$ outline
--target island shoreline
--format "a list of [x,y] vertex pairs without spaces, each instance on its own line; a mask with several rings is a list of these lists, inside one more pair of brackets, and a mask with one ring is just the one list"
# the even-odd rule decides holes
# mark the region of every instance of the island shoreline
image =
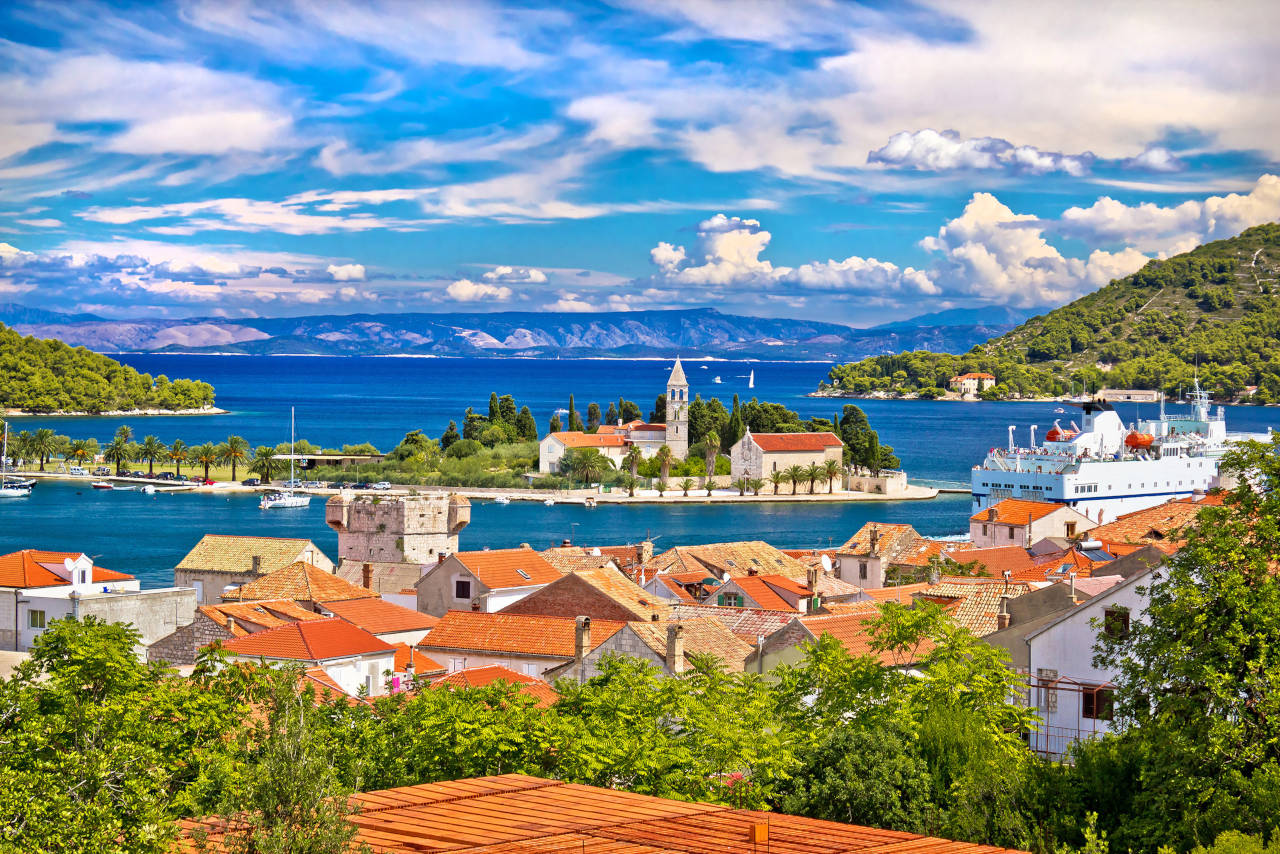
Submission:
[[99,412],[73,411],[29,412],[18,409],[6,408],[3,413],[5,418],[80,417],[139,417],[172,416],[227,415],[231,411],[215,407],[203,407],[201,408],[173,410],[155,409],[115,410]]

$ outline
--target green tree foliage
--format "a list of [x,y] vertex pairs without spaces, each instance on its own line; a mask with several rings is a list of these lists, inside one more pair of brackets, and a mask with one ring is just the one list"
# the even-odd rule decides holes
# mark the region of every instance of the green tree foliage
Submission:
[[0,408],[12,408],[34,413],[69,411],[97,413],[116,410],[151,409],[178,410],[213,406],[215,390],[208,383],[184,379],[171,381],[162,375],[154,379],[114,360],[81,347],[74,348],[56,340],[21,336],[10,328],[0,325]]
[[275,459],[277,452],[275,448],[260,446],[255,449],[248,471],[258,475],[265,482],[271,481],[276,473],[283,467],[282,461]]
[[247,464],[249,459],[249,443],[242,437],[233,435],[220,445],[220,460],[230,465],[232,470],[231,478],[235,481],[238,466]]
[[450,421],[447,429],[441,436],[439,441],[442,449],[446,451],[456,442],[462,438],[457,429],[457,425],[455,421]]

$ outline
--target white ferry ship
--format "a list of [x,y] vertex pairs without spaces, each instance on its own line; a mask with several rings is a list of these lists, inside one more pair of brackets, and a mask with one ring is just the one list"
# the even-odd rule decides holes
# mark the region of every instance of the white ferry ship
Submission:
[[1158,418],[1141,420],[1127,428],[1108,402],[1095,399],[1074,405],[1082,408],[1082,424],[1056,422],[1037,446],[1034,425],[1030,426],[1030,445],[1021,448],[1015,444],[1016,426],[1010,426],[1008,448],[992,448],[981,465],[973,467],[971,481],[974,513],[1009,497],[1065,503],[1100,522],[1114,521],[1115,517],[1228,484],[1219,481],[1219,461],[1232,442],[1269,438],[1264,434],[1228,434],[1222,406],[1211,412],[1208,395],[1197,384],[1189,399],[1191,412],[1167,415],[1162,398]]

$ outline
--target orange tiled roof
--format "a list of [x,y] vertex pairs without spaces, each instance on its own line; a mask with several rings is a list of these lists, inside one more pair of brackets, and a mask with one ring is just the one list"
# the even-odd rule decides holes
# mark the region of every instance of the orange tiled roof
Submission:
[[251,570],[254,556],[259,558],[262,572],[267,572],[277,569],[304,558],[304,551],[319,551],[310,540],[302,538],[283,538],[254,536],[206,534],[178,564],[178,569],[226,572],[247,572]]
[[[383,854],[423,854],[446,851],[462,854],[521,854],[588,851],[594,854],[739,854],[767,850],[772,854],[964,854],[995,854],[1006,849],[776,813],[736,809],[730,806],[673,800],[522,775],[507,775],[450,781],[358,794],[353,799],[359,810],[350,818],[358,829],[354,842],[368,844]],[[225,826],[218,820],[182,821],[181,825],[185,849],[194,851],[194,829],[203,828],[216,846],[225,834]],[[767,829],[768,843],[752,843],[752,833]]]
[[991,522],[1008,525],[1027,525],[1066,507],[1064,504],[1011,498],[1007,498],[986,509],[973,514],[970,518],[970,522]]
[[547,548],[541,552],[542,557],[551,565],[562,573],[568,573],[591,569],[599,569],[618,564],[612,556],[603,553],[596,555],[586,548],[575,546]]
[[407,673],[412,660],[414,675],[419,676],[427,676],[446,672],[446,667],[432,659],[420,650],[403,643],[397,643],[393,645],[396,651],[394,669],[396,673]]
[[[420,647],[431,650],[457,650],[571,658],[575,655],[575,618],[461,611],[448,611],[427,637],[420,643]],[[608,639],[626,624],[620,621],[592,620],[590,635],[592,649]]]
[[980,637],[998,630],[997,616],[1001,597],[1016,598],[1035,589],[1030,583],[967,577],[944,577],[940,582],[917,594],[917,598],[924,598],[946,604],[946,600],[958,601],[958,605],[949,610],[952,620]]
[[932,585],[928,582],[923,582],[880,588],[863,588],[861,592],[877,603],[893,601],[909,602],[913,594],[926,589]]
[[665,616],[669,605],[659,597],[642,588],[619,571],[610,567],[601,569],[585,570],[573,574],[579,582],[585,583],[633,615],[636,620],[652,619],[653,615]]
[[1005,569],[1016,574],[1032,568],[1034,564],[1026,549],[1016,546],[995,547],[966,550],[953,556],[952,560],[960,564],[977,563],[985,570],[990,577],[1000,579]]
[[674,547],[654,557],[643,566],[646,577],[651,579],[656,572],[676,574],[701,572],[703,578],[710,574],[719,577],[726,572],[733,576],[747,575],[752,569],[758,573],[773,573],[799,579],[807,578],[808,566],[764,541],[741,541],[693,546]]
[[[32,549],[25,549],[0,556],[0,587],[29,588],[66,585],[70,583],[48,567],[53,566],[62,569],[64,560],[75,560],[82,555],[78,552],[67,553]],[[114,581],[133,580],[133,576],[96,566],[92,569],[92,581],[96,583]]]
[[783,452],[820,452],[830,448],[843,446],[842,440],[832,432],[815,432],[811,433],[749,433],[750,438],[765,453]]
[[431,628],[438,623],[438,618],[377,598],[356,599],[324,602],[323,608],[335,616],[374,634],[411,631]]
[[741,576],[730,580],[717,590],[717,594],[724,593],[724,588],[731,585],[736,586],[760,608],[771,610],[796,610],[793,606],[759,576]]
[[866,617],[874,617],[878,615],[880,602],[873,600],[865,600],[854,602],[832,603],[824,603],[822,607],[825,612],[834,615],[860,615]]
[[980,372],[971,372],[951,377],[952,381],[968,379],[996,379],[996,377],[990,373]]
[[[241,603],[224,603],[197,607],[199,612],[223,628],[230,626],[233,637],[241,637],[258,630],[277,627],[300,621],[324,619],[323,616],[302,608],[294,600],[276,600]],[[253,628],[245,628],[246,623]]]
[[1099,569],[1108,565],[1114,557],[1103,560],[1095,560],[1084,554],[1076,546],[1061,552],[1053,552],[1036,557],[1034,567],[1018,572],[1011,573],[1011,579],[1016,580],[1040,581],[1047,580],[1065,580],[1069,573],[1075,572],[1078,579],[1092,576]]
[[331,573],[307,563],[295,562],[222,594],[222,599],[244,601],[278,599],[285,598],[300,601],[322,602],[379,597],[376,592],[355,585]]
[[666,653],[668,626],[678,623],[684,628],[682,633],[686,660],[692,654],[710,654],[720,659],[725,670],[735,672],[743,671],[744,661],[753,649],[752,645],[737,635],[718,619],[713,617],[657,622],[634,622],[627,625],[658,657],[664,657]]
[[431,687],[451,687],[457,689],[479,688],[500,681],[514,685],[522,692],[534,697],[540,707],[549,707],[558,700],[559,694],[549,685],[537,678],[518,673],[502,666],[491,665],[482,667],[459,670],[433,681]]
[[[910,524],[872,522],[866,524],[838,549],[838,553],[859,556],[879,555],[888,565],[924,565],[927,561],[920,562],[920,555],[929,548],[930,541],[920,535]],[[873,534],[875,541],[874,551],[872,547]]]
[[530,548],[515,548],[481,551],[458,552],[454,555],[483,585],[491,590],[496,589],[531,586],[550,583],[564,575],[548,562],[537,552]]
[[691,603],[696,603],[697,601],[673,575],[659,575],[655,582],[663,585],[678,597],[681,601]]
[[596,547],[604,556],[613,558],[618,567],[625,571],[640,563],[641,553],[640,547],[636,545],[623,545],[621,546],[600,546]]
[[751,608],[739,608],[719,606],[708,604],[689,604],[681,603],[672,607],[671,620],[681,621],[709,617],[715,618],[737,636],[749,644],[754,644],[760,636],[768,636],[786,625],[796,617],[796,612],[790,608],[779,611]]
[[625,447],[631,443],[625,436],[617,434],[588,434],[575,431],[562,431],[549,434],[568,448],[607,447]]
[[823,615],[798,618],[803,626],[816,637],[828,635],[839,641],[849,655],[855,657],[869,655],[875,657],[884,666],[903,666],[916,663],[936,645],[931,641],[925,638],[913,652],[895,653],[888,651],[873,651],[872,646],[874,639],[867,623],[876,616],[875,612],[868,614],[862,613]]
[[1156,544],[1166,542],[1181,545],[1181,541],[1176,535],[1177,530],[1191,525],[1205,504],[1176,500],[1164,504],[1122,515],[1111,522],[1099,526],[1088,532],[1088,538],[1129,543]]
[[323,620],[298,622],[258,632],[224,642],[223,647],[229,652],[240,657],[284,659],[303,661],[320,661],[355,656],[369,653],[392,652],[395,648],[373,635],[342,620],[335,618]]

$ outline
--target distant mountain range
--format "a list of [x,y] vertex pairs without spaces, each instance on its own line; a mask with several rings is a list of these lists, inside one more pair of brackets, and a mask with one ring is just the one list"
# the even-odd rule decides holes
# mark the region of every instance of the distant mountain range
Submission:
[[525,312],[442,314],[417,313],[340,315],[248,319],[112,320],[90,315],[73,315],[12,304],[0,304],[0,321],[27,335],[60,340],[101,352],[220,353],[257,354],[501,356],[544,357],[564,356],[669,357],[676,355],[779,360],[848,360],[907,350],[962,351],[1013,328],[1027,317],[1007,309],[946,311],[868,329],[855,329],[841,324],[723,314],[714,308],[589,314]]

